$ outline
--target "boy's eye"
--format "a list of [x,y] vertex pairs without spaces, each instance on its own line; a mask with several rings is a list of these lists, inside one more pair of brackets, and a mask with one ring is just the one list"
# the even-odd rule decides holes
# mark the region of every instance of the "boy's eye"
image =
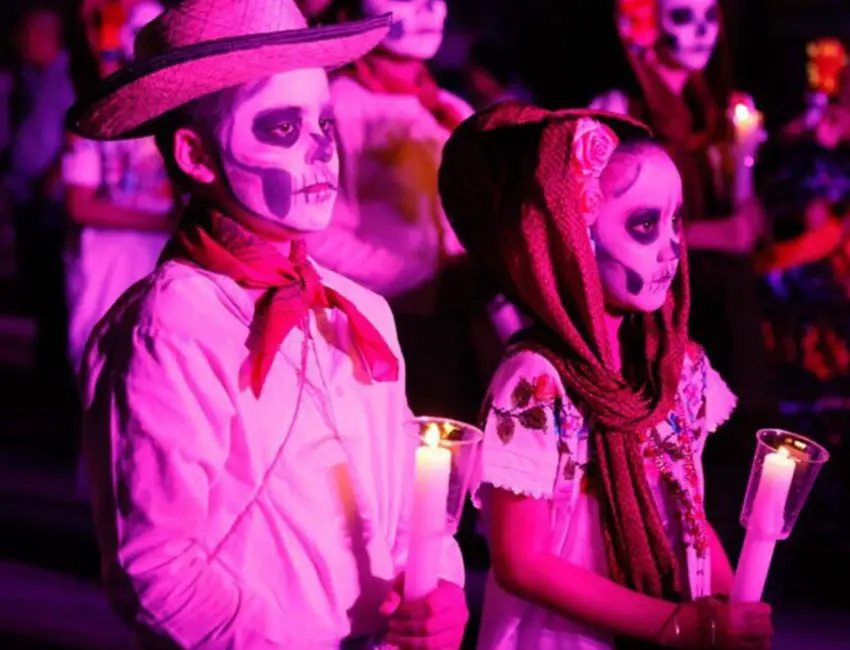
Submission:
[[329,135],[334,134],[335,128],[335,120],[332,118],[324,118],[319,121],[320,128],[324,134]]

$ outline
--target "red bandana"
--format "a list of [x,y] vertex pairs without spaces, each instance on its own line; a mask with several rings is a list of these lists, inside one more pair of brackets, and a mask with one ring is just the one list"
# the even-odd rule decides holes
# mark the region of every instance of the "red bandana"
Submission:
[[251,232],[235,220],[217,211],[196,206],[191,208],[163,254],[163,261],[173,259],[197,265],[210,271],[227,276],[245,288],[267,290],[254,313],[260,334],[251,348],[251,386],[255,395],[259,396],[278,348],[294,327],[306,328],[309,311],[330,308],[340,309],[347,317],[352,337],[374,382],[396,381],[399,376],[399,362],[375,326],[364,317],[352,302],[336,291],[322,284],[318,274],[307,258],[305,242],[301,239],[292,240],[290,258],[284,257],[274,246]]
[[[442,126],[451,132],[463,121],[463,115],[441,98],[441,90],[423,62],[406,61],[402,62],[388,54],[378,51],[373,52],[359,59],[346,69],[344,73],[352,77],[366,89],[375,93],[410,95],[417,97],[423,107],[427,109]],[[415,66],[416,70],[413,75],[399,75],[398,68],[402,66]]]

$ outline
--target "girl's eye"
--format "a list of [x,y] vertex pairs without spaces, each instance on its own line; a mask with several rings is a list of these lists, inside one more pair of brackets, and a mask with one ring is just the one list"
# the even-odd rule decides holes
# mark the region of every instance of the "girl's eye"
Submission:
[[651,232],[656,226],[657,220],[649,218],[651,219],[646,219],[633,225],[634,230],[644,234]]
[[331,135],[335,130],[335,120],[331,118],[324,118],[319,121],[320,127],[323,133],[327,135]]
[[681,231],[683,223],[681,213],[677,213],[673,216],[672,223],[673,232],[678,233]]
[[295,128],[293,124],[289,123],[282,123],[275,127],[275,131],[283,135],[288,135],[294,132]]

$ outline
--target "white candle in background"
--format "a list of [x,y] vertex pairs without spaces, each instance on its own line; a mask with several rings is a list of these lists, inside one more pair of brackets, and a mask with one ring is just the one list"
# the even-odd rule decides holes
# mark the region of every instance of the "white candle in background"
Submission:
[[753,169],[758,150],[765,136],[762,126],[762,114],[744,102],[739,102],[734,105],[732,119],[735,129],[735,186],[734,199],[738,205],[754,197]]
[[442,548],[447,528],[447,503],[452,461],[451,450],[440,446],[440,430],[436,423],[430,425],[424,436],[425,444],[416,449],[414,490],[409,539],[408,560],[405,575],[404,595],[406,600],[415,600],[425,597],[437,587]]
[[776,543],[784,524],[784,510],[794,475],[796,464],[786,448],[780,448],[779,451],[768,454],[764,459],[760,480],[749,518],[745,540],[738,563],[731,596],[732,602],[758,602],[762,596]]

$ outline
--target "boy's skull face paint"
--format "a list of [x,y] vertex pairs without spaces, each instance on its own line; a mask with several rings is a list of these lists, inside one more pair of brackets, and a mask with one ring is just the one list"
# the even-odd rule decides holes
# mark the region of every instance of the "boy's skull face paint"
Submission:
[[428,60],[435,56],[443,40],[445,19],[447,14],[446,0],[362,0],[362,13],[369,18],[392,12],[393,20],[390,31],[382,45],[387,50],[397,55],[422,60]]
[[660,14],[659,23],[662,35],[661,46],[666,54],[671,60],[684,69],[696,71],[704,69],[710,60],[719,35],[719,18],[717,0],[658,0],[658,7]]
[[[596,221],[591,227],[591,236],[595,245],[597,263],[604,295],[608,307],[622,312],[654,312],[663,305],[678,268],[682,247],[682,227],[679,215],[682,201],[681,180],[674,164],[665,153],[649,148],[641,153],[623,155],[633,157],[632,161],[618,160],[617,153],[608,165],[636,165],[637,169],[631,166],[631,182],[614,191],[605,187],[605,171],[603,175],[604,198],[601,203]],[[630,174],[613,168],[610,172],[624,178]]]
[[121,42],[121,53],[125,62],[131,62],[134,58],[134,44],[136,36],[141,29],[156,18],[164,11],[164,7],[160,4],[152,0],[144,0],[133,5],[130,9],[125,24],[122,26],[120,34]]
[[217,130],[217,136],[225,182],[230,195],[252,217],[297,231],[310,232],[325,229],[330,221],[338,185],[339,162],[334,131],[334,122],[326,73],[320,69],[306,69],[279,74],[239,89],[230,113]]

